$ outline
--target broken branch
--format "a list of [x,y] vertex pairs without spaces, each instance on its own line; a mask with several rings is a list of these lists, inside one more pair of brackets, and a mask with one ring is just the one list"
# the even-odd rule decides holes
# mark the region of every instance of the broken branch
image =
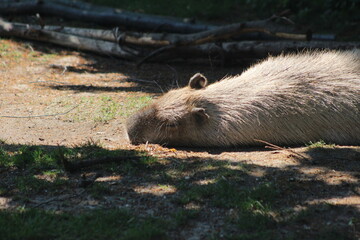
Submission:
[[267,146],[264,147],[269,148],[275,150],[279,150],[286,151],[300,158],[301,159],[311,162],[311,160],[307,157],[290,149],[289,149],[282,147],[279,146],[268,142],[263,140],[255,139],[254,140],[254,141],[266,144]]

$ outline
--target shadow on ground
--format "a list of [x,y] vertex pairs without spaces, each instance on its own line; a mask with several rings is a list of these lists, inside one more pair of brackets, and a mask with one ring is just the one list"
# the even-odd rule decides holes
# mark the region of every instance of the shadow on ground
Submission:
[[[128,209],[137,216],[150,216],[168,221],[170,225],[162,227],[169,239],[187,239],[192,236],[207,238],[213,237],[217,238],[298,239],[356,239],[359,235],[360,214],[359,205],[359,180],[360,164],[358,149],[349,148],[318,150],[310,150],[306,152],[311,158],[312,162],[303,162],[295,158],[297,163],[282,167],[268,166],[254,162],[225,159],[184,155],[180,151],[178,157],[168,154],[172,151],[164,148],[156,155],[140,150],[107,150],[95,145],[89,145],[70,148],[43,146],[27,146],[1,144],[3,158],[15,163],[6,165],[6,160],[1,161],[1,181],[2,208],[15,210],[19,207],[78,213],[99,209],[120,208]],[[121,158],[110,163],[93,165],[72,173],[66,172],[61,162],[62,157],[74,162],[117,156]],[[265,151],[264,154],[274,154],[274,151]],[[193,213],[184,215],[184,211]]]

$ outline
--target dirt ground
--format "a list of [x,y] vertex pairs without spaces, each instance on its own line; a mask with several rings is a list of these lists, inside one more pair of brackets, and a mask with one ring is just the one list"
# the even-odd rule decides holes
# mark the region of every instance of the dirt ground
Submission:
[[[117,102],[125,101],[130,97],[156,96],[178,84],[182,87],[194,73],[201,72],[207,76],[210,81],[215,81],[225,76],[240,73],[241,68],[188,63],[146,64],[137,69],[131,63],[105,56],[98,56],[31,42],[24,42],[2,39],[0,44],[6,46],[0,53],[0,139],[7,145],[23,145],[27,144],[45,146],[75,146],[89,141],[98,142],[106,149],[141,149],[161,158],[179,161],[204,161],[208,159],[222,160],[237,163],[245,163],[251,165],[250,178],[242,181],[257,181],[263,179],[272,179],[280,186],[284,197],[277,203],[298,210],[329,203],[338,207],[319,212],[323,221],[332,226],[342,226],[353,231],[352,236],[360,240],[359,218],[360,212],[360,146],[340,146],[320,151],[310,151],[305,147],[275,150],[263,148],[209,149],[171,149],[155,145],[132,146],[128,142],[124,128],[125,116],[118,116],[107,121],[99,121],[94,118],[95,111],[89,101],[109,97]],[[129,205],[141,214],[158,214],[165,209],[172,211],[172,203],[166,200],[166,196],[176,190],[169,188],[160,188],[141,180],[134,188],[131,184],[117,185],[119,193],[98,204]],[[219,217],[215,220],[206,221],[213,214],[209,211],[203,214],[201,220],[182,230],[179,239],[201,239],[223,219]],[[317,221],[305,222],[299,227],[316,232]],[[14,207],[15,202],[9,204],[9,199],[1,197],[0,202],[0,209]],[[71,201],[79,207],[92,205],[91,200],[78,202],[75,195]],[[103,181],[120,181],[121,177],[104,178]],[[217,211],[218,216],[230,216],[231,212]],[[44,207],[50,208],[55,205],[54,201],[49,201]],[[125,202],[118,196],[124,196],[126,191],[129,201]],[[199,177],[198,182],[207,180]],[[355,219],[350,224],[348,219]]]
[[[156,96],[178,84],[184,85],[193,74],[200,71],[208,75],[210,79],[215,80],[227,74],[238,73],[238,69],[219,69],[200,65],[195,67],[185,63],[173,66],[166,64],[146,64],[137,69],[134,64],[109,57],[103,57],[55,48],[32,43],[24,44],[13,42],[9,40],[3,40],[8,49],[2,54],[0,67],[1,79],[0,85],[1,89],[0,102],[1,110],[0,127],[1,133],[0,138],[18,144],[65,145],[69,146],[74,144],[81,143],[91,138],[95,141],[100,141],[108,147],[118,148],[127,144],[123,127],[124,119],[117,119],[104,124],[95,123],[91,117],[91,109],[83,109],[83,106],[78,99],[95,96],[107,96],[120,101],[129,96]],[[90,117],[77,122],[68,119],[75,114],[81,115]],[[48,114],[60,114],[52,117],[28,117]],[[71,110],[66,116],[61,114]]]

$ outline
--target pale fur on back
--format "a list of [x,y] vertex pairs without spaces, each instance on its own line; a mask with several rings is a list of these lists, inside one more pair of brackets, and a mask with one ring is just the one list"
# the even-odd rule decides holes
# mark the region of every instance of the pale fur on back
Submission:
[[265,140],[272,143],[285,145],[302,144],[312,141],[323,140],[330,143],[360,145],[360,50],[351,51],[326,51],[270,57],[266,60],[252,66],[240,75],[227,78],[201,89],[192,90],[188,87],[168,92],[150,107],[156,110],[156,118],[168,121],[176,121],[185,117],[190,108],[197,107],[204,108],[209,117],[208,121],[200,127],[193,127],[190,123],[183,127],[180,132],[161,130],[160,125],[153,127],[155,141],[187,146],[223,146],[256,145],[255,139]]
[[217,133],[209,138],[226,145],[253,144],[255,139],[260,139],[279,144],[296,144],[319,140],[341,144],[360,144],[360,51],[335,52],[324,52],[306,53],[299,55],[285,55],[277,57],[271,57],[259,64],[253,66],[239,76],[228,78],[207,87],[202,94],[209,102],[215,102],[218,107],[212,116],[217,116],[215,128],[227,132]]

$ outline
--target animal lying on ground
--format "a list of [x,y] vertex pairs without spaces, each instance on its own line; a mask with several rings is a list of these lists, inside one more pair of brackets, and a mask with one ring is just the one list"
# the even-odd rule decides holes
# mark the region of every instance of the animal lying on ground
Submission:
[[207,86],[207,79],[199,73],[194,75],[190,80],[188,86],[170,91],[129,118],[127,122],[127,132],[131,143],[138,144],[146,142],[164,144],[171,146],[224,147],[229,146],[258,145],[257,139],[280,145],[298,145],[320,140],[330,143],[345,145],[360,145],[360,49],[350,51],[330,51],[312,52],[274,57],[270,57],[266,60],[256,64],[237,76],[227,78]]

